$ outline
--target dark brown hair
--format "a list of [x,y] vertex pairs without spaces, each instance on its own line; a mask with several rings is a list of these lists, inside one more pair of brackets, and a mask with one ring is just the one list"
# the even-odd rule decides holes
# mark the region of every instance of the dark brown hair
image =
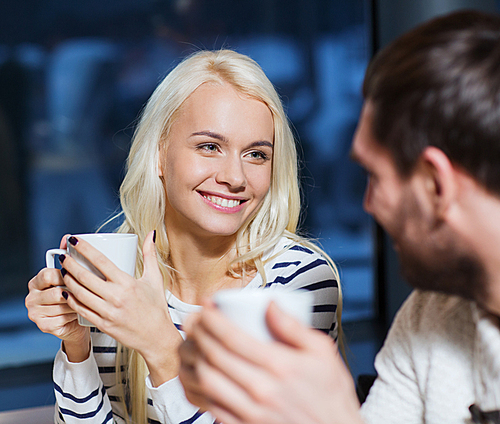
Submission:
[[500,16],[471,11],[461,11],[429,21],[400,37],[376,55],[367,69],[362,94],[374,104],[373,132],[378,142],[390,150],[402,175],[407,176],[411,173],[423,149],[428,146],[434,146],[442,150],[454,164],[459,165],[490,191],[500,194]]

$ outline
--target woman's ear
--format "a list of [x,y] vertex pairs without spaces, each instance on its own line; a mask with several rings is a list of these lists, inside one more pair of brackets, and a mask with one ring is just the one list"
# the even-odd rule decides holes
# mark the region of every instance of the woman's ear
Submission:
[[159,145],[157,168],[158,175],[159,177],[163,177],[162,162],[163,164],[163,149]]
[[456,173],[457,172],[452,163],[445,153],[441,150],[432,146],[426,147],[421,155],[422,162],[426,171],[426,176],[425,187],[430,198],[435,213],[437,217],[444,218],[445,214],[449,211],[450,207],[455,201],[458,191],[458,183]]

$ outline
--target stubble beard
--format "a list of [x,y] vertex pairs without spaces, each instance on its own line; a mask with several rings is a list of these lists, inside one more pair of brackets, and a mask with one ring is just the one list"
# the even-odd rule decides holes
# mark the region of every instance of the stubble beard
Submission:
[[[423,215],[415,201],[408,199],[403,205],[400,215],[399,228],[393,233],[398,235],[395,239],[398,245],[399,255],[402,275],[409,284],[416,289],[434,291],[458,296],[481,303],[487,298],[487,285],[486,274],[482,263],[445,222],[428,222]],[[418,236],[413,240],[408,239],[405,225],[411,222],[419,226]]]

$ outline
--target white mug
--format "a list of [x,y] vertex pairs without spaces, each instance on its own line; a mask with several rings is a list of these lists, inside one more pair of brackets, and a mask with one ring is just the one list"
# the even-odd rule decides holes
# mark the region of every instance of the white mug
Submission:
[[[120,233],[96,233],[92,234],[78,234],[73,236],[86,241],[102,253],[120,269],[130,275],[134,276],[135,271],[138,237],[134,234]],[[75,250],[75,248],[67,240],[67,249],[51,249],[46,252],[46,262],[47,268],[55,268],[55,261],[54,257],[57,255],[69,255],[85,268],[101,278],[105,278],[91,263]],[[78,321],[81,326],[92,326],[94,325],[78,314]]]
[[234,323],[242,329],[262,341],[271,341],[273,338],[267,327],[265,317],[266,312],[271,301],[275,302],[280,309],[291,315],[304,324],[310,326],[312,322],[313,299],[313,295],[310,291],[304,290],[296,290],[292,291],[286,290],[252,289],[226,289],[215,293],[213,297],[214,302],[219,309]]

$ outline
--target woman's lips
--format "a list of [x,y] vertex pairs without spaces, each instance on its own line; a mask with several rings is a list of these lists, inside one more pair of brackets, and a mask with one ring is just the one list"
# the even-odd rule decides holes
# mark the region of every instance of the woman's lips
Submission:
[[217,195],[206,193],[200,192],[201,195],[206,202],[213,206],[217,209],[226,211],[235,212],[239,211],[242,207],[242,205],[247,201],[243,199],[234,199],[223,197]]

